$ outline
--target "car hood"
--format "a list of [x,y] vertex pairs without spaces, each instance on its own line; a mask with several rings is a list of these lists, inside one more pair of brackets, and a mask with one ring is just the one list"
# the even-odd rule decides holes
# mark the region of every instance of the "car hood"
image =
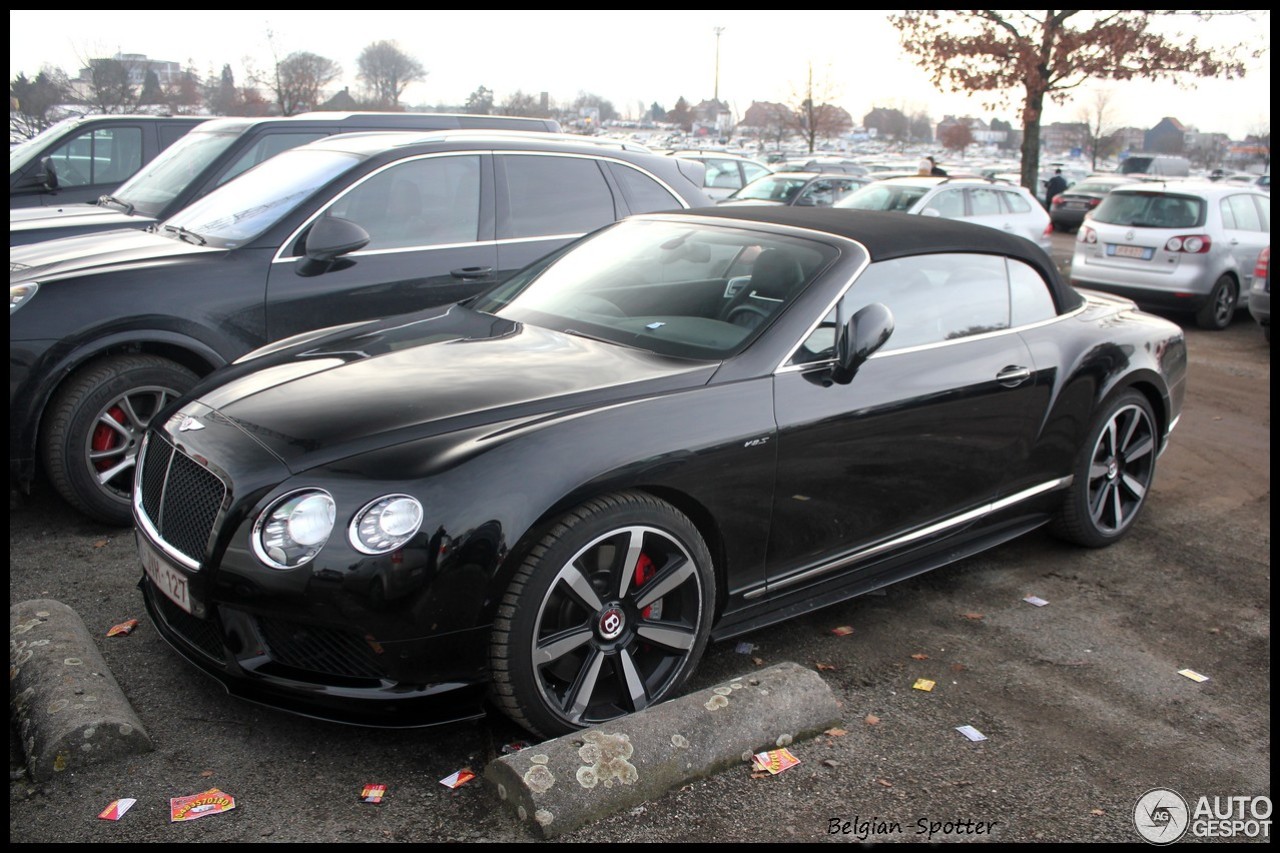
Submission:
[[11,281],[39,278],[42,282],[63,277],[104,272],[126,266],[159,264],[196,255],[225,252],[226,250],[199,246],[153,232],[135,229],[121,229],[52,239],[23,246],[10,247]]
[[146,226],[155,221],[150,217],[136,214],[129,215],[120,210],[90,203],[49,207],[20,208],[11,210],[11,231],[56,228],[62,226],[89,226],[102,229]]
[[304,335],[305,342],[255,358],[251,356],[218,373],[193,393],[198,401],[238,425],[296,472],[359,453],[414,439],[461,430],[501,431],[523,424],[643,396],[706,384],[719,363],[677,359],[486,315],[455,305],[339,331],[327,336]]

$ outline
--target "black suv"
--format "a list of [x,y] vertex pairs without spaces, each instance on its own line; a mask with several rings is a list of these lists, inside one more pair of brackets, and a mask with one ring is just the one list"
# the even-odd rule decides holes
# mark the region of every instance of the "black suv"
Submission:
[[194,116],[179,117],[140,115],[93,115],[65,119],[10,149],[10,209],[88,202],[113,191],[189,131],[206,121],[208,117]]
[[52,240],[11,249],[11,479],[28,488],[40,463],[57,491],[81,512],[102,521],[127,526],[138,442],[151,417],[205,374],[265,344],[333,325],[394,315],[462,300],[505,279],[529,263],[584,234],[632,213],[709,206],[700,163],[657,155],[637,145],[549,133],[457,130],[422,133],[388,132],[343,134],[286,150],[147,230],[124,229]]
[[100,186],[92,195],[59,198],[66,206],[11,210],[11,246],[71,235],[122,228],[145,228],[169,217],[197,199],[272,156],[290,148],[338,133],[383,130],[497,129],[559,132],[561,126],[553,119],[461,114],[346,112],[313,112],[290,117],[209,119],[124,182],[120,179],[110,186]]

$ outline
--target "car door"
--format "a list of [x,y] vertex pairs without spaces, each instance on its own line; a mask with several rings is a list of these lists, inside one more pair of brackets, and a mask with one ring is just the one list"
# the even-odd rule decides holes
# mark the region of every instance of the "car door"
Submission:
[[492,232],[493,210],[491,157],[474,151],[417,157],[393,163],[362,177],[322,208],[310,222],[328,215],[356,222],[370,234],[370,242],[360,250],[346,254],[325,269],[306,262],[303,257],[307,228],[286,245],[270,269],[267,297],[268,336],[273,339],[324,326],[398,314],[462,300],[495,283],[496,252]]
[[1246,306],[1252,282],[1253,273],[1259,253],[1270,244],[1269,233],[1269,199],[1250,194],[1241,193],[1224,197],[1219,204],[1224,227],[1226,248],[1233,255],[1235,267],[1240,276],[1239,305]]
[[57,189],[53,192],[40,192],[40,203],[47,206],[96,201],[101,195],[110,193],[142,167],[145,134],[153,128],[140,124],[94,127],[77,134],[55,148],[46,155],[57,176]]
[[497,279],[503,280],[530,263],[586,233],[613,222],[624,214],[606,176],[603,162],[598,158],[580,155],[534,152],[507,152],[494,157],[497,192]]
[[[861,571],[881,557],[924,544],[970,526],[997,497],[1034,424],[1035,398],[1031,355],[1023,340],[1010,328],[1010,299],[1003,257],[935,254],[886,261],[869,266],[819,327],[775,377],[775,404],[778,429],[778,473],[767,558],[770,592],[789,589],[838,571]],[[885,303],[894,314],[895,330],[882,350],[863,365],[848,385],[831,384],[829,370],[836,321],[873,302]]]

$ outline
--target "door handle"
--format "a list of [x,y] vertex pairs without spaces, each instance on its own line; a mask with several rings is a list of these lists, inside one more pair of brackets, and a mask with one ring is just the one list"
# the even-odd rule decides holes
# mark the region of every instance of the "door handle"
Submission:
[[450,275],[456,278],[466,280],[484,278],[490,276],[493,271],[492,267],[466,267],[455,269],[450,271]]
[[1013,388],[1021,384],[1031,377],[1031,370],[1025,367],[1017,366],[1008,366],[1002,370],[997,374],[996,379],[1002,386]]

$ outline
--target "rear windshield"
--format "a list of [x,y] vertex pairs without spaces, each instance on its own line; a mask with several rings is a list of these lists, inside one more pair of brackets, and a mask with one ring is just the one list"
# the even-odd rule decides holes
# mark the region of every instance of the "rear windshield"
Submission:
[[835,207],[865,210],[894,211],[908,212],[932,187],[926,186],[903,186],[879,183],[873,183],[836,202]]
[[1109,224],[1136,227],[1161,228],[1191,228],[1204,226],[1206,205],[1203,199],[1192,196],[1158,192],[1127,192],[1119,191],[1109,193],[1092,215],[1094,221]]
[[1121,163],[1119,170],[1121,174],[1148,173],[1155,158],[1150,157],[1144,157],[1130,156]]

